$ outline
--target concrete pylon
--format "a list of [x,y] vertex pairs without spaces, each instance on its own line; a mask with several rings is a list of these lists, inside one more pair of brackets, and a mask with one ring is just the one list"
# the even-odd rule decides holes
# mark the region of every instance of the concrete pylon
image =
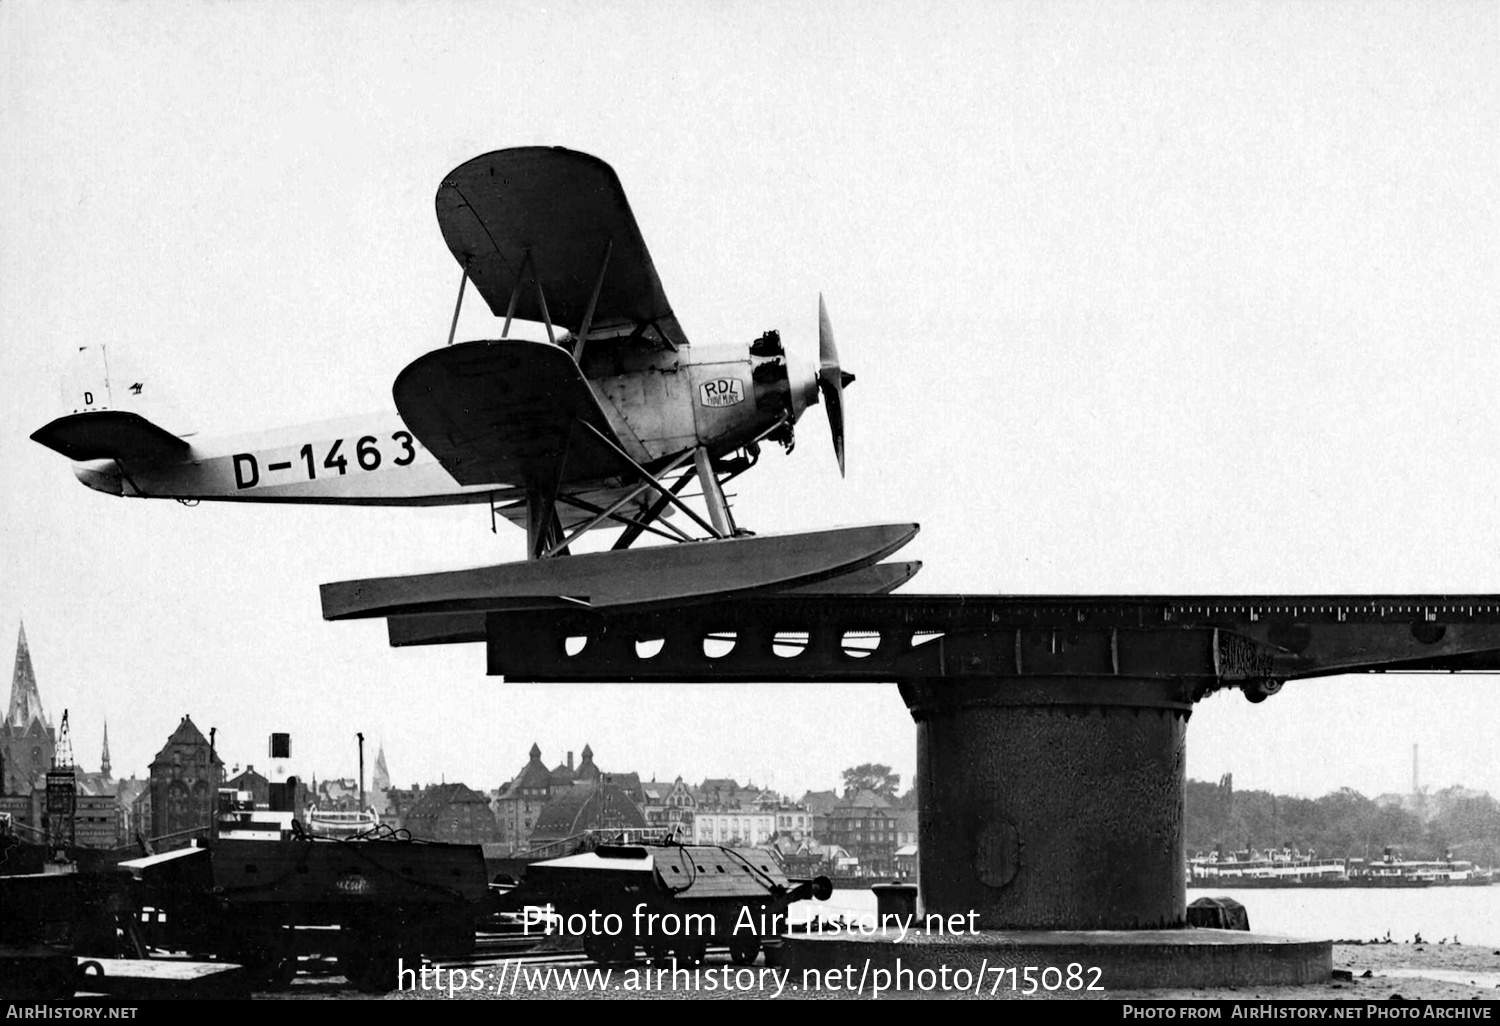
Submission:
[[1028,680],[1012,678],[990,681],[918,680],[900,687],[918,727],[920,894],[926,913],[976,915],[979,928],[1001,930],[1113,930],[1173,928],[1185,923],[1186,897],[1183,813],[1186,727],[1192,700],[1182,683],[1153,680]]

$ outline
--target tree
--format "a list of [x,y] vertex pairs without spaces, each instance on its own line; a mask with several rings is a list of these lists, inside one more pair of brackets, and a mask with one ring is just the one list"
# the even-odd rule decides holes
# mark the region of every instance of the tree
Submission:
[[842,775],[847,793],[857,793],[862,790],[868,790],[889,799],[895,799],[900,781],[900,775],[892,772],[890,766],[883,764],[862,764],[845,770]]

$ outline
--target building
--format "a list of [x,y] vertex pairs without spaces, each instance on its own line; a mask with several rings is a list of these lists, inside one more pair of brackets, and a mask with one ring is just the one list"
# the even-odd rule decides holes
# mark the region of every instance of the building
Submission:
[[[804,806],[786,801],[773,791],[748,787],[736,789],[734,804],[699,805],[693,812],[690,831],[685,831],[699,843],[761,846],[785,838],[797,842],[812,838],[812,816]],[[717,798],[727,794],[727,788],[714,787],[706,790]]]
[[[542,761],[540,746],[534,742],[529,751],[529,760],[494,800],[493,811],[498,828],[498,840],[509,854],[529,848],[533,827],[542,809],[557,791],[573,787],[571,767],[560,766],[554,771],[548,771]],[[569,764],[573,760],[569,752]]]
[[693,824],[693,837],[695,842],[736,846],[745,845],[756,846],[770,843],[776,831],[776,814],[772,812],[753,807],[725,809],[717,808],[704,809],[700,807],[695,814]]
[[384,753],[382,743],[378,750],[374,766],[372,780],[372,791],[378,794],[389,790],[392,784]]
[[813,837],[813,817],[811,812],[803,806],[787,802],[779,804],[768,810],[775,815],[775,833],[779,838],[783,837],[799,842]]
[[149,779],[132,777],[116,781],[116,800],[121,816],[121,834],[122,844],[134,844],[138,835],[144,836],[149,828],[149,813],[146,819],[138,819],[136,815],[136,803],[143,793],[148,793]]
[[19,631],[10,698],[7,714],[0,726],[0,795],[29,797],[34,789],[44,787],[45,772],[53,767],[56,744],[55,731],[43,710],[23,625]]
[[139,843],[146,844],[152,832],[153,816],[150,781],[148,777],[133,799],[126,817],[132,825],[131,830],[131,837]]
[[119,783],[112,778],[106,722],[104,729],[100,772],[86,772],[74,769],[75,784],[74,843],[80,847],[103,849],[112,849],[128,843],[129,837],[118,795]]
[[600,826],[580,826],[581,831],[610,827],[646,827],[647,785],[643,785],[637,773],[606,772],[597,766],[591,746],[585,743],[581,761],[575,769],[572,751],[567,752],[566,762],[549,771],[545,767],[539,746],[534,743],[530,748],[528,761],[514,778],[493,797],[493,809],[504,853],[511,854],[570,835],[536,837],[535,831],[549,805],[581,789],[604,801],[606,815],[601,820],[594,805],[582,801],[568,805],[572,812],[557,811],[549,821],[555,826],[579,814],[587,824],[598,822]]
[[899,848],[909,845],[915,846],[918,842],[919,815],[917,809],[900,807],[893,810],[895,817],[895,844]]
[[421,798],[422,790],[419,785],[409,789],[391,788],[383,793],[382,802],[375,804],[374,808],[383,825],[389,825],[392,829],[399,830],[404,828],[407,814]]
[[808,840],[796,841],[788,837],[784,836],[777,839],[773,846],[779,857],[784,871],[791,878],[809,878],[829,872],[828,856],[822,848]]
[[658,782],[654,780],[642,784],[641,809],[649,827],[666,829],[667,799],[672,785]]
[[666,811],[665,822],[669,829],[678,830],[683,836],[691,836],[696,810],[696,800],[689,785],[684,782],[682,777],[678,776],[674,780],[671,788],[665,796]]
[[741,789],[737,782],[729,778],[706,778],[699,787],[696,797],[697,806],[702,809],[713,808],[736,808],[738,804],[738,796]]
[[566,762],[554,767],[551,773],[554,786],[560,787],[566,785],[570,785],[574,782],[576,775],[574,767],[574,754],[571,750],[566,755]]
[[80,787],[75,796],[74,825],[74,844],[79,847],[110,850],[121,846],[127,841],[120,805],[113,788],[103,791],[88,791]]
[[413,837],[453,843],[474,844],[493,844],[499,840],[499,831],[488,800],[483,794],[461,783],[443,784],[427,787],[405,812],[403,824]]
[[263,808],[269,807],[270,795],[268,778],[256,771],[253,764],[248,764],[243,771],[228,780],[224,787],[237,791],[250,793],[252,802],[258,807]]
[[664,836],[692,837],[696,801],[691,787],[679,776],[670,784],[653,781],[642,785],[641,798],[642,810],[649,826]]
[[536,847],[593,833],[605,836],[628,831],[647,831],[648,825],[642,812],[622,786],[603,780],[596,783],[579,783],[559,793],[542,808],[532,829],[529,845]]
[[891,809],[889,800],[871,791],[862,790],[854,794],[846,794],[844,799],[828,813],[827,842],[843,848],[859,860],[861,876],[890,876],[894,874],[898,810]]
[[[593,751],[590,745],[586,743],[581,753],[582,759],[573,778],[574,784],[588,784],[597,783],[602,775],[602,771],[596,766],[593,760]],[[571,770],[571,754],[570,752],[569,765]]]
[[825,840],[828,836],[828,815],[839,802],[837,793],[832,790],[806,792],[798,804],[808,811],[810,818],[810,828],[814,837]]
[[110,850],[120,844],[124,835],[124,824],[111,772],[107,729],[105,725],[100,772],[85,772],[73,767],[56,767],[58,736],[44,711],[23,625],[19,628],[10,699],[5,718],[0,723],[0,813],[9,814],[17,834],[28,840],[41,840],[45,831],[45,777],[50,769],[73,768],[75,791],[72,837],[75,846]]
[[217,793],[223,778],[224,765],[207,739],[185,714],[181,721],[150,765],[150,796],[151,826],[148,840],[160,850],[182,847],[195,837],[208,837],[217,806]]

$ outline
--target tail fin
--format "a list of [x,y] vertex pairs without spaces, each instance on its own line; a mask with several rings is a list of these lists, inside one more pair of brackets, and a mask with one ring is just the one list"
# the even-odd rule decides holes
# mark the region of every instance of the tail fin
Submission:
[[140,410],[151,407],[144,382],[128,374],[111,379],[110,361],[103,346],[79,346],[63,386],[64,409],[72,410],[31,434],[32,439],[75,461],[103,459],[158,460],[184,456],[190,443],[147,418]]

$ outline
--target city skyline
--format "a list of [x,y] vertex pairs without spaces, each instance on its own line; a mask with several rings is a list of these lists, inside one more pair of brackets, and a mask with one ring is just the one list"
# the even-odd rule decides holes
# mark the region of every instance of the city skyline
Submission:
[[[25,639],[25,625],[22,621],[18,631],[15,664],[9,696],[10,706],[14,709],[17,695],[22,693],[22,667],[24,658],[32,698],[49,728],[57,730],[60,717],[51,713],[39,682],[35,680],[29,645]],[[710,772],[690,778],[679,772],[660,777],[630,769],[613,767],[602,771],[606,773],[637,773],[644,782],[671,782],[678,778],[695,787],[704,779],[734,779],[743,787],[757,787],[763,790],[777,790],[765,781],[757,783],[754,776],[736,776],[732,774]],[[108,761],[117,765],[119,761],[109,756],[107,720],[102,727],[98,759],[91,759],[79,745],[78,715],[70,717],[70,737],[73,741],[74,765],[85,770],[96,762]],[[239,749],[230,738],[225,738],[224,743],[217,743],[216,750],[226,764],[226,773],[234,774],[256,768],[256,758],[237,758]],[[581,745],[558,750],[556,757],[548,758],[546,748],[533,740],[545,762],[568,765],[593,746],[585,739]],[[365,777],[367,784],[372,786],[376,761],[385,751],[383,741],[366,739],[364,747]],[[358,772],[319,773],[315,766],[302,771],[308,784],[319,779],[358,780]],[[431,780],[414,780],[404,785],[393,781],[393,786],[407,789],[455,782],[470,783],[459,779],[447,780],[447,774],[440,771],[438,778]],[[513,773],[495,783],[487,781],[471,784],[483,790],[503,789],[514,777]],[[144,771],[115,774],[117,779],[144,778],[149,774]],[[902,785],[897,791],[904,793],[913,787],[910,778],[902,777]],[[809,786],[795,789],[797,797],[808,791],[825,789]],[[213,727],[199,724],[194,722],[207,738]],[[271,762],[269,755],[259,755],[259,765],[266,766]],[[295,734],[292,739],[293,752],[299,748]],[[775,776],[768,773],[764,780],[770,780]],[[186,712],[185,717],[191,720],[193,715]],[[358,740],[355,736],[354,741],[357,752]],[[291,764],[296,765],[300,760],[293,759]]]
[[[784,798],[795,801],[809,792],[830,789],[813,786],[775,786],[773,773],[757,784],[753,776],[741,777],[733,774],[711,771],[690,775],[679,772],[666,774],[646,773],[629,768],[629,758],[622,758],[621,765],[602,770],[606,775],[634,773],[644,782],[670,783],[678,779],[696,789],[705,779],[734,779],[741,787],[775,791]],[[1411,786],[1407,788],[1365,793],[1370,799],[1390,795],[1432,794],[1451,788],[1488,792],[1460,780],[1438,785],[1421,782],[1417,744],[1410,748],[1409,777]],[[487,779],[472,781],[448,778],[441,770],[437,779],[414,780],[403,784],[398,774],[391,786],[405,790],[430,787],[448,783],[463,783],[484,792],[502,791],[517,775],[513,773],[496,781]],[[581,760],[592,746],[586,739],[579,747],[558,749],[556,756],[549,757],[547,749],[535,740],[531,743],[539,750],[539,757],[544,764],[555,762],[557,766],[571,766],[576,756]],[[365,782],[368,790],[377,790],[373,783],[377,758],[390,762],[382,740],[367,741],[365,747]],[[18,634],[16,661],[9,706],[15,708],[21,683],[22,653],[30,648],[25,641],[25,628],[22,622]],[[221,746],[218,750],[225,762],[227,775],[255,769],[255,759],[237,759],[235,748]],[[320,773],[315,766],[304,771],[304,780],[311,786],[318,780],[359,781],[358,772]],[[1337,790],[1331,787],[1324,791],[1286,791],[1287,796],[1316,798]],[[903,796],[914,788],[915,780],[899,773],[900,782],[895,793]],[[107,721],[101,729],[100,760],[109,759]],[[80,754],[78,744],[74,741],[75,763],[81,770],[93,764]],[[42,698],[40,705],[45,721],[55,729],[56,719],[46,711],[46,702]],[[132,772],[117,775],[117,779],[144,778],[149,774]],[[837,783],[831,789],[841,795],[845,793],[842,770]],[[71,737],[77,738],[77,720],[75,716],[70,722]],[[34,695],[40,699],[40,688],[32,676]],[[270,764],[269,756],[262,756],[260,766]],[[1263,787],[1242,788],[1240,790],[1269,790]],[[28,671],[34,674],[27,651]],[[206,736],[210,728],[200,727]]]

